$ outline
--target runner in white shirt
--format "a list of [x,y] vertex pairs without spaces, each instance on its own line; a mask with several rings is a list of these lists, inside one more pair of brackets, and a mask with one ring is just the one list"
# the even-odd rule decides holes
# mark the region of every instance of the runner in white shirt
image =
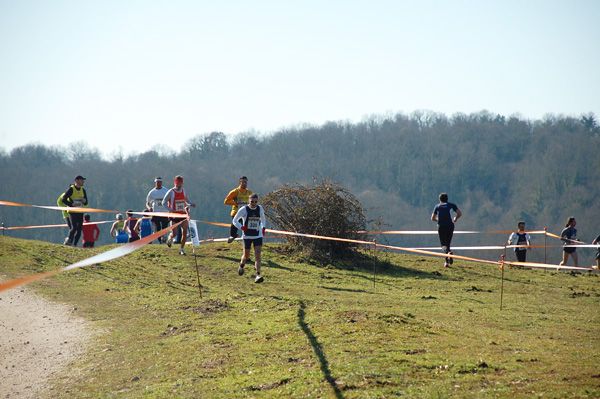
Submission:
[[[168,208],[163,206],[162,202],[168,192],[167,188],[162,186],[163,179],[159,176],[154,179],[155,184],[155,188],[149,191],[146,201],[146,207],[149,211],[158,212],[169,212]],[[162,216],[153,216],[151,220],[156,232],[168,227],[169,223],[168,217]],[[167,240],[163,237],[159,237],[158,242],[163,243]]]
[[244,250],[238,270],[239,276],[243,275],[245,262],[249,259],[252,245],[254,245],[255,259],[255,266],[257,274],[255,279],[255,283],[260,283],[264,281],[263,277],[260,275],[261,267],[261,255],[263,240],[266,224],[265,214],[263,208],[258,203],[258,194],[251,194],[249,204],[239,209],[233,220],[235,227],[243,231],[243,237]]

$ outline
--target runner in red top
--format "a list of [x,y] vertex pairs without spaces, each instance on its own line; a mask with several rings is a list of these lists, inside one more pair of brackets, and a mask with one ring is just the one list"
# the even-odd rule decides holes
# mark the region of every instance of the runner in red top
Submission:
[[[183,186],[183,178],[179,175],[175,177],[174,183],[174,187],[168,191],[163,200],[163,205],[169,209],[169,212],[178,213],[186,216],[179,218],[171,218],[171,224],[175,224],[179,222],[183,219],[183,223],[180,225],[182,233],[181,242],[180,255],[185,255],[184,248],[187,239],[188,223],[188,212],[189,206],[196,207],[196,205],[188,200],[187,194]],[[174,231],[171,231],[166,244],[171,247],[173,241]]]
[[97,242],[100,232],[98,225],[90,223],[90,215],[85,213],[84,218],[84,222],[82,227],[83,241],[83,248],[93,248],[96,240]]

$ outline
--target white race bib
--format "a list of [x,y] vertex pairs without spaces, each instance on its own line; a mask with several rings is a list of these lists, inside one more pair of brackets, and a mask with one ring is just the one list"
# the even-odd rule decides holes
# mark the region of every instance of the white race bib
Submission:
[[255,217],[252,217],[248,218],[248,229],[253,230],[258,230],[260,225],[260,218]]
[[176,200],[175,203],[175,211],[185,211],[185,200]]

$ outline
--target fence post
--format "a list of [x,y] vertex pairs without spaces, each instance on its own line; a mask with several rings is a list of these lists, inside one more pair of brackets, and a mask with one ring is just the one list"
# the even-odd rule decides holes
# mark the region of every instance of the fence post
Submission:
[[375,289],[376,270],[377,251],[377,246],[376,239],[373,240],[374,244],[374,256],[373,271],[374,275],[373,280],[373,288]]
[[547,263],[547,227],[545,227],[544,230],[544,239],[545,237],[544,244],[544,263]]
[[502,310],[503,300],[503,291],[504,273],[504,267],[505,255],[502,255],[502,259],[501,266],[500,266],[502,270],[501,290],[501,297],[500,310]]

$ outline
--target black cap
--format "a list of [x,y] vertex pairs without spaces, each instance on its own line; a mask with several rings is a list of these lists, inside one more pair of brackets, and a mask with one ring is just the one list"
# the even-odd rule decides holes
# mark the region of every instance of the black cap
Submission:
[[79,175],[77,176],[76,176],[74,180],[83,179],[81,180],[86,180],[86,178],[82,177],[84,176]]

